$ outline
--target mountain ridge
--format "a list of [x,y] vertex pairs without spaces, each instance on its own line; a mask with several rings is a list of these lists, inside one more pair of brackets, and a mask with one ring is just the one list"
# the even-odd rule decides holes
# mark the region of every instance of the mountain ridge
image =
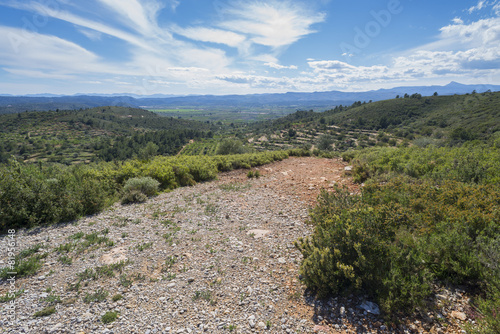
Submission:
[[500,91],[500,85],[479,84],[467,85],[452,81],[448,84],[443,86],[405,86],[361,92],[328,91],[320,92],[296,92],[252,94],[240,95],[236,94],[224,95],[189,95],[183,96],[158,94],[145,96],[130,94],[94,94],[72,95],[37,94],[21,96],[0,95],[0,113],[13,113],[28,110],[36,110],[40,111],[60,109],[82,109],[100,106],[116,106],[139,107],[147,109],[155,109],[173,107],[233,108],[237,107],[254,108],[265,108],[276,107],[328,109],[338,105],[349,105],[358,101],[378,101],[393,98],[397,95],[411,94],[416,93],[426,96],[436,93],[443,95],[465,94],[475,91],[479,93],[487,91]]

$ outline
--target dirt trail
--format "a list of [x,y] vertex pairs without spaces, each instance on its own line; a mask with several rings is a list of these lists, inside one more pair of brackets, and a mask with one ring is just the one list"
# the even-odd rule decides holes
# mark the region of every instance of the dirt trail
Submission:
[[[345,174],[344,168],[349,165],[340,159],[310,158],[312,157],[290,157],[290,158],[267,165],[256,168],[264,178],[264,182],[256,186],[272,189],[283,196],[291,196],[304,202],[309,206],[314,206],[320,193],[321,189],[332,190],[336,183],[339,187],[346,186],[353,193],[359,192],[359,185],[353,183],[352,178]],[[227,173],[220,174],[220,181],[224,183],[231,182],[243,182],[247,180],[247,170],[238,170]]]

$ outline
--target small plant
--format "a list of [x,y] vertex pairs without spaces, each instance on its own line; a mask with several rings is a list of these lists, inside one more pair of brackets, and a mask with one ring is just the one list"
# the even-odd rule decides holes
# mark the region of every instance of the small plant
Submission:
[[146,201],[148,197],[155,196],[158,192],[160,183],[154,179],[150,177],[140,177],[127,180],[123,188],[122,204],[137,203],[141,203]]
[[76,283],[68,283],[67,291],[73,291],[78,292],[81,286],[81,282],[80,280]]
[[136,249],[140,251],[144,251],[144,250],[152,247],[153,243],[154,242],[150,242],[148,243],[138,244],[136,247]]
[[116,294],[112,297],[112,301],[115,302],[119,301],[119,300],[123,299],[123,296],[120,294]]
[[177,260],[175,256],[168,256],[165,262],[165,264],[167,268],[171,268],[177,261]]
[[49,306],[39,311],[34,314],[34,317],[42,317],[49,316],[54,313],[56,312],[55,306]]
[[60,256],[58,260],[63,264],[70,265],[72,264],[72,258],[65,255],[61,255],[63,256]]
[[9,267],[5,267],[0,270],[0,278],[7,279],[10,277],[9,272],[16,272],[18,278],[23,277],[35,275],[42,266],[41,259],[47,256],[47,253],[44,254],[40,254],[34,255],[26,259],[21,256],[21,254],[15,257],[15,264],[13,270]]
[[45,298],[45,301],[51,304],[61,303],[61,299],[60,296],[59,296],[52,294]]
[[78,232],[68,237],[68,239],[77,240],[81,239],[84,235],[84,233],[82,232]]
[[174,273],[167,273],[167,275],[162,278],[165,280],[170,281],[176,278],[176,274]]
[[266,323],[266,328],[269,329],[272,327],[272,324],[270,320],[267,320]]
[[212,293],[209,291],[205,291],[207,290],[202,291],[196,290],[192,298],[193,302],[194,301],[201,299],[205,300],[209,302],[212,300]]
[[6,294],[5,295],[0,297],[0,303],[4,303],[9,302],[16,299],[17,297],[23,293],[24,293],[24,289],[21,289],[14,293],[6,292]]
[[254,176],[254,172],[253,171],[249,171],[247,174],[248,179],[249,178],[253,178]]
[[101,318],[101,322],[104,324],[108,324],[113,322],[117,319],[118,315],[118,312],[111,311],[107,311]]
[[146,276],[145,275],[140,273],[136,273],[136,274],[132,276],[135,280],[141,281],[145,281],[146,280]]
[[172,226],[176,226],[177,224],[170,220],[165,220],[160,222],[166,227]]
[[235,330],[237,328],[236,325],[232,324],[231,323],[228,327],[228,330],[231,331]]
[[211,203],[209,203],[205,208],[205,215],[214,215],[217,211],[217,206],[215,204]]
[[124,232],[123,232],[121,236],[123,238],[127,238],[128,237],[128,233]]
[[85,303],[96,302],[101,302],[105,300],[109,294],[109,293],[101,288],[100,287],[97,291],[92,294],[90,294],[86,293],[85,298],[84,296],[83,300]]
[[128,287],[132,285],[133,281],[127,278],[128,277],[124,274],[122,274],[119,279],[120,284],[124,287]]

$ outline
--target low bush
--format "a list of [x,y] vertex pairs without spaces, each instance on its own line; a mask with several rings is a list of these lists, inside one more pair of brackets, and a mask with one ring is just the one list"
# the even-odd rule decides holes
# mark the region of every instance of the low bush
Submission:
[[177,156],[173,157],[159,156],[144,161],[134,160],[113,163],[105,162],[87,165],[67,166],[56,164],[34,164],[22,163],[12,160],[8,163],[0,166],[0,231],[21,227],[31,227],[69,221],[76,219],[82,216],[98,213],[121,197],[123,203],[141,202],[158,191],[193,185],[198,182],[203,182],[215,179],[219,172],[242,168],[251,168],[288,158],[288,151],[273,151],[269,152],[246,154],[210,156]]
[[114,322],[118,317],[118,312],[111,311],[107,311],[101,318],[101,322],[104,324],[108,324]]
[[341,291],[362,291],[369,294],[380,303],[383,310],[389,314],[394,314],[400,311],[411,311],[418,307],[425,307],[426,298],[430,295],[432,283],[436,280],[445,283],[495,287],[493,276],[498,275],[492,268],[499,268],[484,260],[494,258],[498,261],[499,253],[494,246],[500,232],[500,188],[485,185],[467,184],[455,181],[434,182],[413,180],[406,177],[400,177],[381,184],[372,183],[365,186],[361,196],[351,196],[348,191],[339,189],[332,193],[324,192],[319,196],[319,205],[311,212],[311,222],[315,227],[314,234],[309,238],[297,240],[296,245],[304,257],[300,270],[306,285],[321,295],[335,294]]
[[150,177],[138,177],[127,180],[123,188],[122,204],[135,203],[140,203],[146,201],[148,197],[154,196],[158,193],[160,182]]

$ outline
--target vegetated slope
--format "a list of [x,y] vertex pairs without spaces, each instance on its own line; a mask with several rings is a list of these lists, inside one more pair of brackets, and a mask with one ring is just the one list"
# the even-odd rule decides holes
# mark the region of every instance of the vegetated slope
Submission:
[[350,106],[340,106],[324,112],[305,111],[301,110],[282,118],[272,121],[255,123],[242,130],[242,134],[252,141],[256,147],[304,147],[309,148],[313,145],[320,146],[323,138],[327,145],[323,149],[327,148],[338,151],[343,151],[356,147],[407,145],[411,139],[420,139],[416,143],[420,145],[431,143],[443,145],[453,145],[476,139],[487,140],[496,132],[500,131],[500,93],[487,93],[449,96],[438,96],[422,97],[419,93],[406,97],[376,102],[364,103],[359,101]]
[[[324,116],[327,123],[354,128],[364,129],[385,130],[401,135],[405,132],[417,135],[437,137],[447,136],[453,139],[470,139],[474,138],[483,139],[488,137],[493,133],[500,130],[500,93],[491,93],[473,94],[449,96],[437,96],[423,97],[417,94],[408,97],[363,104],[358,102],[349,108],[339,108],[325,112]],[[457,132],[457,129],[464,129],[463,136]]]
[[142,109],[121,107],[100,107],[91,109],[68,111],[29,112],[9,115],[0,115],[0,122],[3,126],[0,130],[0,162],[5,162],[11,155],[29,161],[45,161],[60,162],[69,164],[101,159],[106,161],[127,159],[139,154],[141,150],[145,150],[148,142],[152,143],[149,154],[158,154],[171,155],[176,153],[191,139],[212,136],[214,128],[210,124],[164,117]]

